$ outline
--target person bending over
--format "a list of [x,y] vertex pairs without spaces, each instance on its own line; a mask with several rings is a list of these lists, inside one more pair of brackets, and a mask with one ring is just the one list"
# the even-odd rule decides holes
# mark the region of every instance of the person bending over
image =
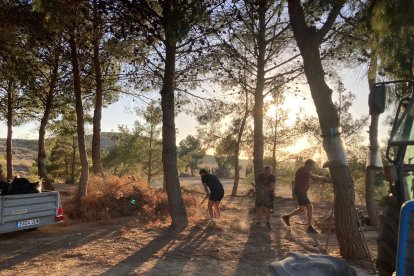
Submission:
[[223,186],[218,178],[214,175],[208,173],[205,169],[201,169],[199,172],[204,189],[209,199],[208,204],[208,209],[210,217],[211,222],[220,221],[221,217],[220,216],[220,208],[219,206],[220,202],[224,196],[224,191]]

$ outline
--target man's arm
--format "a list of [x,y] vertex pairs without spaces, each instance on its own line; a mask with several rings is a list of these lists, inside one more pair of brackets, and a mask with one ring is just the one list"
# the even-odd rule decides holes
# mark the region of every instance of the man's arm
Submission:
[[208,196],[210,193],[208,188],[206,184],[204,183],[202,183],[205,191]]
[[269,188],[274,194],[275,190],[276,182],[276,178],[273,174],[270,182],[270,186]]
[[315,180],[323,182],[331,182],[330,178],[325,176],[321,176],[313,174],[310,174],[310,178],[313,180]]

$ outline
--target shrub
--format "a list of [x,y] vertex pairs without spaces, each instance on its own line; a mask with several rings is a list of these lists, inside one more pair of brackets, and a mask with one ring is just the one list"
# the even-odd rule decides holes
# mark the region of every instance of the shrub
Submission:
[[[91,177],[88,184],[88,194],[83,198],[80,207],[77,203],[76,196],[74,196],[67,201],[63,203],[65,214],[71,219],[77,219],[85,221],[110,219],[125,216],[137,216],[141,220],[147,221],[164,220],[169,218],[169,207],[166,193],[161,188],[155,189],[150,189],[145,181],[131,177],[121,177],[111,176],[105,179],[97,177]],[[196,213],[190,209],[197,205],[197,197],[186,192],[183,196],[185,204],[190,215]]]

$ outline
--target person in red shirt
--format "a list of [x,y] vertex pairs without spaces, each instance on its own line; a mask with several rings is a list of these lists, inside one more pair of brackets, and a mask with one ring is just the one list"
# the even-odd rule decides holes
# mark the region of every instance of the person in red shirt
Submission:
[[311,172],[314,167],[315,163],[313,160],[309,159],[305,161],[305,165],[301,167],[297,170],[295,175],[294,192],[298,201],[298,208],[294,210],[290,213],[281,217],[287,226],[290,226],[290,218],[303,212],[307,209],[307,214],[308,226],[307,231],[310,233],[317,234],[317,232],[312,225],[313,207],[307,195],[307,192],[309,188],[309,180],[311,179],[319,181],[330,182],[330,178],[313,174]]

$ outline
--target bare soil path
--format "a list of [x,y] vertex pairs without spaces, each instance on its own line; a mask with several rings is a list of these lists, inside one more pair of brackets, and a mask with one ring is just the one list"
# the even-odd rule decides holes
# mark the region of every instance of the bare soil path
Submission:
[[[11,233],[0,236],[0,275],[15,275],[19,274],[32,275],[266,275],[271,262],[285,258],[287,253],[293,251],[304,253],[325,253],[326,234],[310,235],[305,230],[305,226],[293,223],[291,227],[286,227],[280,217],[296,207],[296,202],[289,198],[289,188],[278,187],[275,207],[271,223],[272,229],[267,229],[264,224],[256,226],[254,222],[254,198],[246,196],[230,197],[231,180],[223,180],[227,194],[223,201],[225,207],[222,211],[223,220],[219,226],[208,225],[206,204],[200,207],[200,219],[190,219],[189,227],[180,232],[175,232],[160,222],[143,225],[137,218],[121,218],[103,222],[74,223],[44,227],[36,231]],[[330,208],[329,202],[315,202],[315,218],[324,213]],[[368,275],[370,268],[368,260],[352,264],[358,267],[358,275]],[[366,233],[371,253],[375,257],[375,243],[376,235],[372,230]],[[330,240],[328,251],[330,255],[340,255],[334,233]],[[199,178],[182,180],[183,186],[199,185]],[[241,186],[241,194],[246,194],[250,185]],[[299,217],[293,221],[299,222],[306,219]]]

